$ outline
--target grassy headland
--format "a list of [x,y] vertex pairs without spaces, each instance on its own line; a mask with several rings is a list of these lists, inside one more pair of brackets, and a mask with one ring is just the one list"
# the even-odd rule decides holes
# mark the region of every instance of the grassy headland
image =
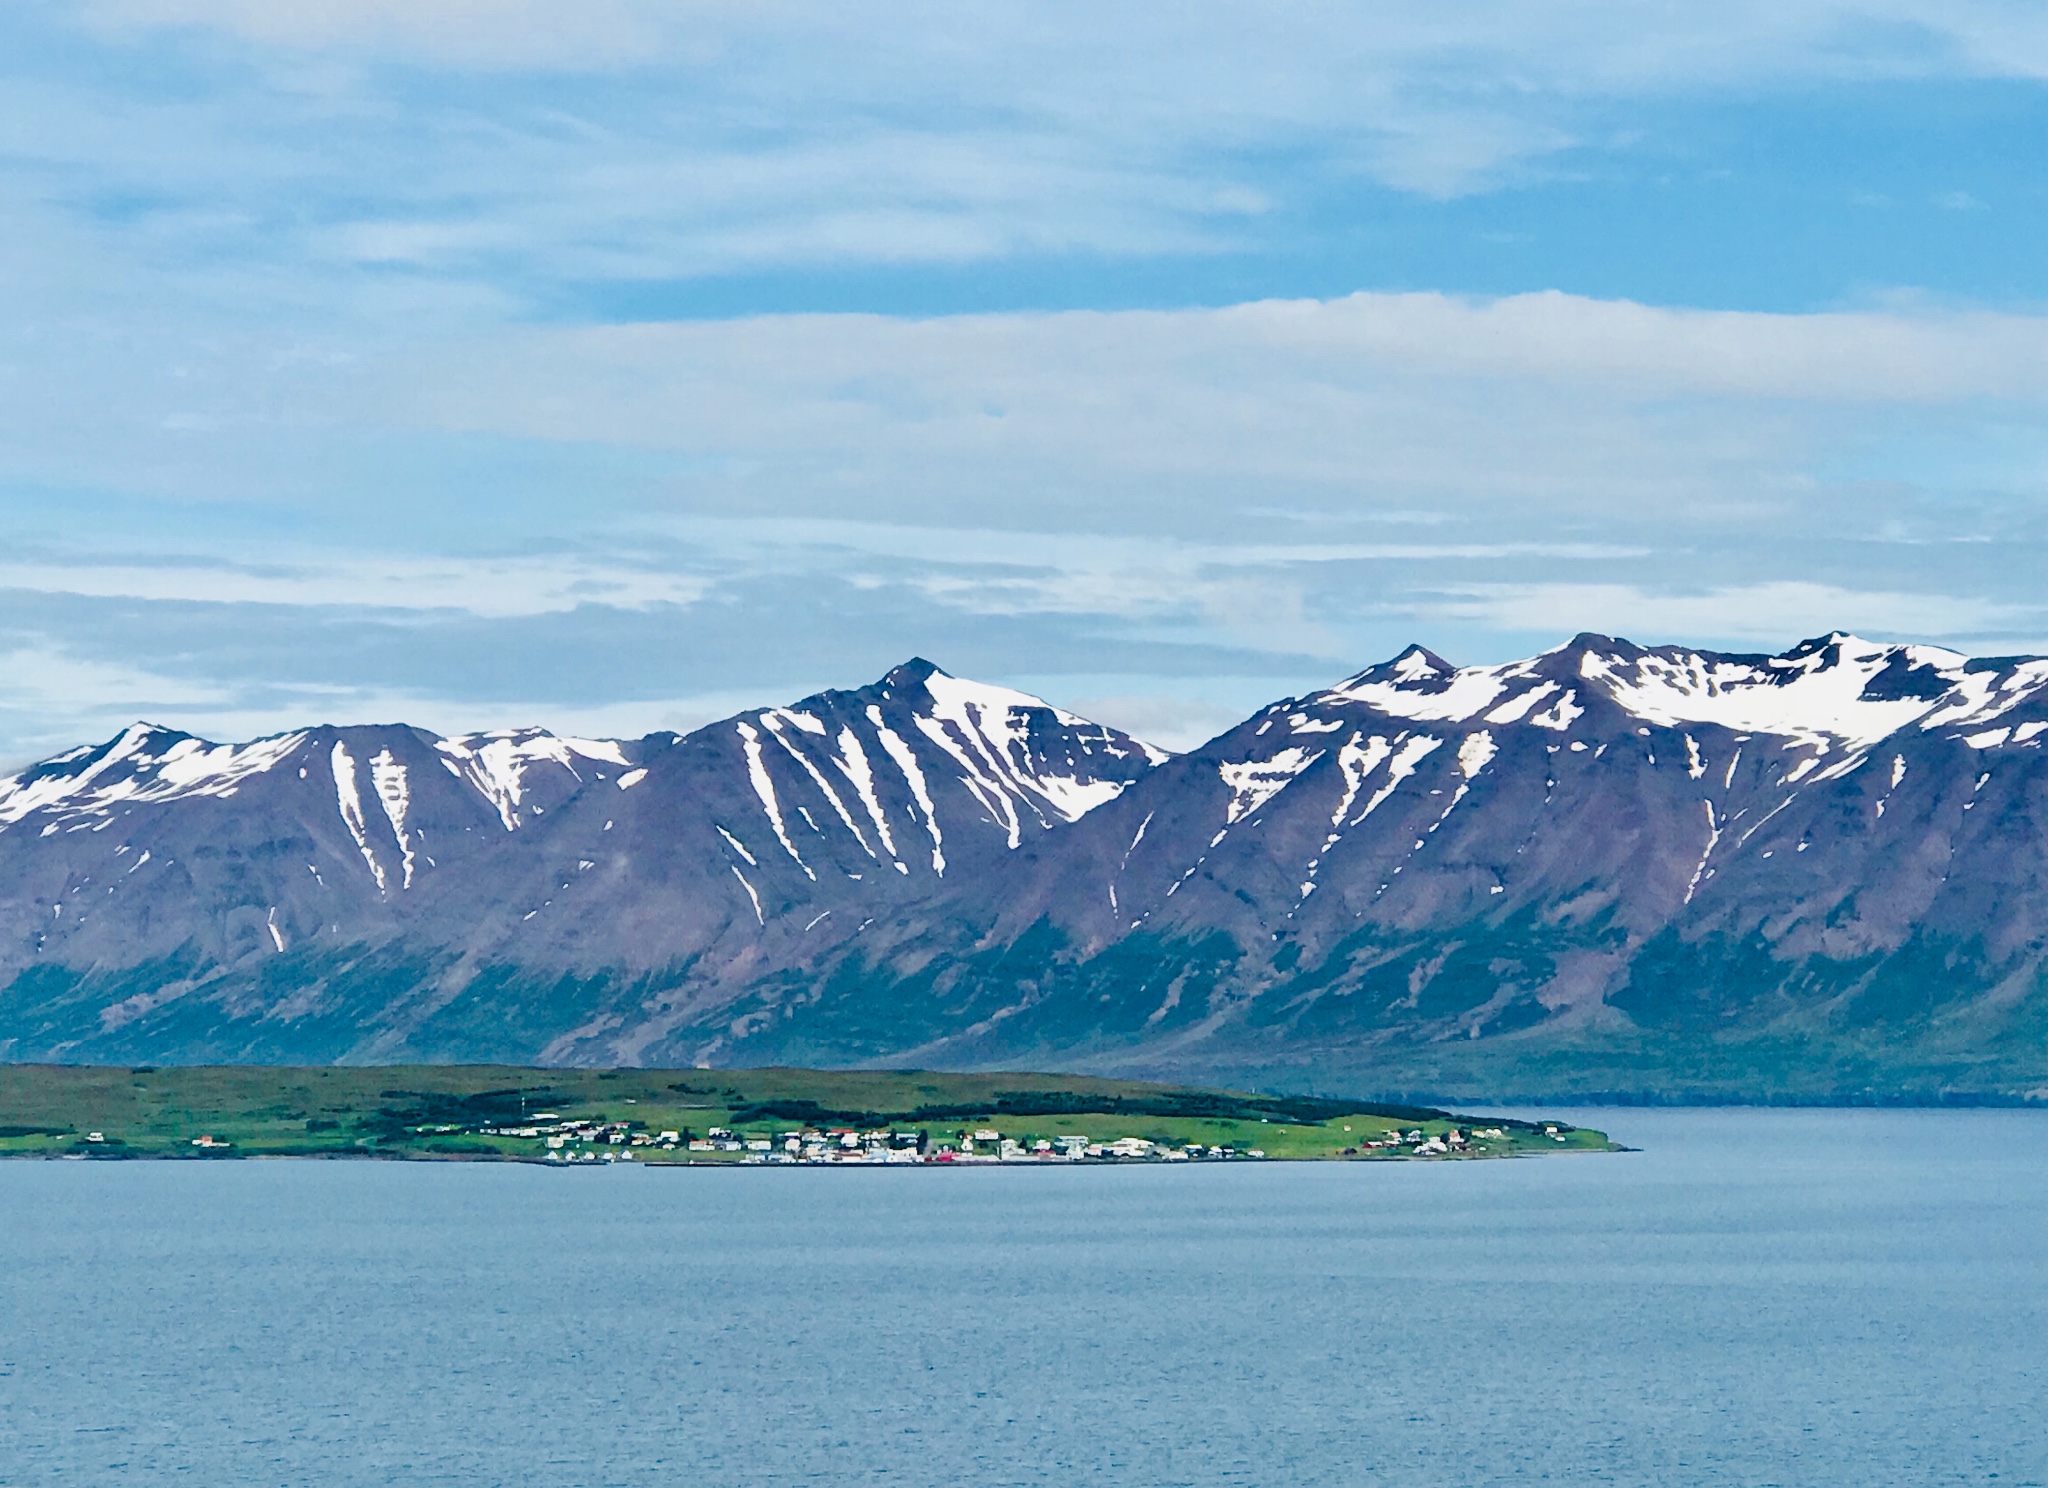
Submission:
[[116,1067],[0,1065],[0,1156],[211,1159],[240,1156],[354,1156],[426,1159],[679,1162],[1057,1160],[1184,1160],[1488,1157],[1613,1149],[1604,1134],[1557,1122],[1529,1123],[1362,1102],[1270,1096],[1061,1075],[800,1070],[537,1069],[507,1066],[282,1067]]

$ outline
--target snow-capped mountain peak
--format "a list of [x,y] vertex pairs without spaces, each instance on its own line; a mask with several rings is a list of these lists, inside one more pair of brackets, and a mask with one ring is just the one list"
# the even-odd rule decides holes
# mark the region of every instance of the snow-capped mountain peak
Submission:
[[917,726],[972,774],[984,771],[989,786],[1024,795],[1064,821],[1071,822],[1119,794],[1134,777],[1120,769],[1108,774],[1103,765],[1156,765],[1168,758],[1164,751],[1018,691],[957,678],[935,669],[923,684],[932,704]]
[[[756,710],[711,728],[737,739],[760,824],[808,880],[815,881],[818,853],[852,849],[905,875],[927,862],[935,876],[945,876],[949,854],[993,826],[1005,848],[1017,848],[1027,834],[1071,822],[1109,801],[1167,757],[1160,750],[1019,691],[959,678],[920,658],[896,667],[866,689],[821,692],[786,708]],[[726,824],[745,843],[754,829],[736,820]],[[802,848],[808,832],[839,844]]]
[[73,749],[0,782],[0,825],[10,825],[37,811],[68,815],[103,813],[120,802],[158,802],[193,796],[230,796],[246,779],[272,769],[300,747],[307,737],[303,732],[280,734],[242,744],[215,744],[184,732],[138,721],[102,746]]
[[1933,647],[1886,644],[1839,632],[1802,643],[1781,655],[1715,655],[1676,648],[1608,653],[1589,648],[1582,655],[1579,674],[1599,692],[1633,716],[1655,726],[1718,725],[1736,732],[1768,734],[1817,743],[1837,743],[1852,750],[1866,748],[1922,718],[1963,679],[1969,659],[1957,653]]
[[1541,723],[1562,729],[1598,700],[1647,725],[1670,727],[1717,725],[1735,732],[1769,734],[1827,749],[1861,750],[1941,709],[1961,717],[1987,704],[1995,689],[1966,656],[1937,647],[1876,642],[1836,631],[1776,655],[1711,653],[1676,647],[1647,649],[1616,638],[1587,634],[1529,659],[1496,665],[1455,668],[1417,646],[1306,701],[1315,704],[1364,703],[1383,715],[1416,721],[1470,724]]
[[1459,668],[1420,646],[1411,646],[1390,661],[1371,668],[1304,701],[1311,707],[1362,703],[1386,715],[1420,721],[1469,721],[1488,711],[1513,689],[1515,682],[1534,676],[1534,660],[1496,666]]
[[0,782],[0,1057],[113,1061],[506,1057],[552,1062],[902,1062],[1209,1058],[1357,1079],[1441,1080],[1453,1050],[1506,1070],[1522,1049],[1605,1082],[1635,1058],[1694,1080],[1706,1037],[1719,1070],[1764,1033],[1742,1088],[1782,1088],[1788,1049],[1811,1049],[1810,1090],[1867,1089],[1873,1049],[1918,1061],[1911,1088],[1947,1092],[1965,1064],[2002,1093],[2040,1090],[2048,783],[2048,658],[1979,659],[1833,632],[1775,655],[1729,655],[1586,634],[1525,660],[1461,668],[1418,646],[1320,693],[1280,701],[1175,758],[1025,693],[907,662],[876,682],[637,741],[586,740],[526,728],[443,738],[409,726],[322,727],[229,745],[142,723]]

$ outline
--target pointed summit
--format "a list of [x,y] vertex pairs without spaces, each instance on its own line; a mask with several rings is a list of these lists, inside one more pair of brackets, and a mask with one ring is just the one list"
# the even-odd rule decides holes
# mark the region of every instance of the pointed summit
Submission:
[[885,673],[873,686],[888,691],[925,685],[933,676],[946,677],[951,675],[930,661],[920,656],[914,656]]
[[1339,684],[1340,689],[1376,684],[1432,691],[1446,684],[1459,670],[1454,664],[1418,643],[1412,643],[1392,658],[1368,668]]
[[1777,664],[1789,667],[1803,665],[1823,668],[1839,665],[1845,656],[1888,649],[1879,643],[1867,642],[1849,632],[1837,629],[1820,636],[1805,639],[1773,659]]
[[1419,644],[1412,644],[1387,665],[1404,682],[1447,675],[1456,669],[1444,659]]

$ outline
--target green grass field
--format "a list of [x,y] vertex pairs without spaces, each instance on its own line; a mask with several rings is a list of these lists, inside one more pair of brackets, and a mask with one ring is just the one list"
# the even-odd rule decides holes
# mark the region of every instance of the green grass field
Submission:
[[[548,1162],[743,1163],[770,1160],[744,1142],[773,1141],[772,1160],[842,1150],[838,1132],[898,1133],[894,1143],[870,1137],[871,1148],[958,1154],[975,1131],[994,1131],[1022,1145],[1083,1137],[1100,1146],[1131,1137],[1156,1144],[1155,1158],[1199,1144],[1202,1158],[1332,1159],[1463,1158],[1614,1149],[1602,1133],[1557,1124],[1514,1123],[1363,1102],[1308,1100],[1059,1075],[798,1070],[577,1070],[484,1066],[130,1068],[0,1065],[0,1156],[215,1159],[264,1156],[365,1156],[420,1159],[509,1159]],[[693,1150],[717,1129],[726,1148]],[[978,1156],[999,1150],[987,1139],[973,1145]]]

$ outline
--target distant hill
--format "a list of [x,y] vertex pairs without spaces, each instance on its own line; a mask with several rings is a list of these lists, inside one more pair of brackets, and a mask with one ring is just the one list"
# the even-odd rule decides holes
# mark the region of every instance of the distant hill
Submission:
[[1175,757],[1031,698],[912,662],[867,687],[637,741],[576,741],[527,730],[446,740],[408,727],[316,729],[224,746],[143,725],[0,782],[0,1047],[8,1060],[167,1062],[1026,1066],[1426,1101],[1507,1098],[1962,1100],[2048,1098],[2048,660],[1979,658],[1834,634],[1777,656],[1713,654],[1585,635],[1523,663],[1460,669],[1418,647],[1315,695],[1277,702],[1198,750]]

